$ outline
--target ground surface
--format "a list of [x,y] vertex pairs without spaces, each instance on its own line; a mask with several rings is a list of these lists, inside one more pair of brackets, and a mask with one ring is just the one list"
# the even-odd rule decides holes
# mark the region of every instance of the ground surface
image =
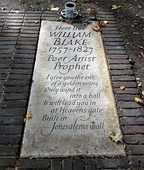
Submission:
[[[99,8],[101,8],[107,11],[113,11],[115,15],[117,22],[118,26],[126,46],[127,52],[129,56],[130,60],[134,65],[134,68],[135,76],[141,79],[138,81],[138,85],[142,94],[144,87],[144,1],[142,0],[96,0],[98,1],[90,0]],[[47,10],[51,8],[51,5],[54,5],[54,7],[58,7],[63,8],[65,1],[66,0],[12,0],[3,0],[1,1],[0,2],[0,7],[5,10],[5,9],[9,9],[30,10]],[[112,9],[112,5],[116,5],[116,9]],[[83,5],[82,1],[78,0],[81,4],[82,5]],[[144,98],[143,94],[141,97]]]
[[[96,159],[89,159],[85,160],[81,159],[72,161],[76,170],[82,170],[83,165],[87,164],[87,170],[95,169],[95,161],[99,169],[103,168],[106,169],[115,169],[133,167],[131,170],[142,170],[144,166],[144,141],[143,137],[144,131],[144,117],[143,108],[134,102],[133,98],[140,93],[143,98],[142,92],[144,89],[144,59],[143,55],[144,51],[144,43],[143,39],[144,23],[143,19],[144,17],[144,2],[136,0],[123,1],[117,0],[102,0],[96,1],[92,0],[93,4],[97,7],[99,11],[105,11],[98,14],[102,15],[99,18],[104,20],[111,19],[109,26],[105,27],[102,34],[104,38],[106,47],[110,45],[108,39],[111,38],[112,33],[110,35],[107,31],[112,28],[112,32],[115,32],[115,36],[119,37],[119,33],[114,30],[118,26],[119,29],[127,50],[119,50],[119,55],[111,54],[117,50],[116,46],[117,42],[115,41],[112,47],[116,50],[106,50],[106,52],[109,56],[110,72],[112,78],[118,106],[121,110],[119,112],[121,128],[123,132],[126,146],[127,157],[106,159],[100,158]],[[4,83],[2,98],[0,114],[0,165],[5,166],[15,165],[15,155],[18,156],[22,138],[20,136],[22,132],[22,126],[26,111],[29,92],[29,88],[31,84],[31,77],[35,56],[35,51],[37,47],[37,41],[39,34],[38,29],[39,31],[40,24],[39,20],[52,18],[51,13],[47,12],[41,12],[40,10],[48,11],[51,5],[63,8],[64,4],[61,0],[46,1],[40,2],[42,0],[23,0],[23,4],[17,0],[1,0],[0,3],[1,13],[2,19],[0,23],[1,28],[0,51],[2,59],[0,68],[3,68],[2,73],[0,77],[2,85],[6,78],[6,83]],[[62,162],[63,168],[65,170],[71,169],[72,160],[68,159],[63,160],[59,159],[55,159],[51,161],[52,168],[54,166],[56,167],[51,169],[59,170]],[[36,164],[34,159],[30,160],[23,160],[21,167],[22,166],[29,166],[29,162],[34,164],[30,166],[39,167],[40,165],[49,166],[50,163],[46,160],[38,160]],[[124,91],[120,91],[119,87],[120,83],[128,88]],[[112,10],[112,5],[120,6],[118,9]],[[138,91],[135,85],[135,78],[141,78],[137,81]],[[29,12],[22,12],[12,11],[15,9],[21,10]],[[81,3],[86,10],[89,5]],[[115,17],[111,13],[103,13],[106,11],[113,11]],[[129,57],[129,61],[127,61],[126,51]],[[115,18],[117,21],[117,25],[115,24]],[[16,52],[12,55],[11,51]],[[122,57],[120,60],[117,56]],[[53,18],[57,18],[56,14]],[[133,70],[135,74],[134,78],[133,74]],[[117,43],[121,43],[121,39],[120,41]],[[120,69],[119,62],[121,66]],[[7,168],[13,170],[15,169]]]

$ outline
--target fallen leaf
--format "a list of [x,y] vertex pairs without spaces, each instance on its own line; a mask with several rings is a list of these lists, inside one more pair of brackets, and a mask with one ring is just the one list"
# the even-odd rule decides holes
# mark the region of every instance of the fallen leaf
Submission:
[[40,22],[37,20],[36,19],[35,24],[38,24]]
[[31,156],[28,158],[31,160],[34,158]]
[[71,20],[66,20],[67,25],[68,24],[72,24],[74,22]]
[[123,90],[125,89],[125,86],[120,86],[120,89]]
[[138,87],[141,87],[142,85],[142,83],[140,81],[138,84]]
[[129,59],[129,61],[133,66],[135,63],[135,61],[131,59]]
[[112,6],[112,10],[119,8],[121,8],[121,6],[113,5]]
[[51,5],[51,11],[58,11],[59,9],[59,7],[54,7],[54,5]]
[[98,32],[102,30],[101,29],[97,24],[96,26],[92,27],[93,30]]
[[7,10],[7,7],[3,7],[0,9],[4,10]]
[[144,53],[142,52],[140,53],[143,58],[144,58]]
[[108,137],[110,137],[112,141],[116,143],[120,142],[123,143],[123,136],[119,133],[116,134],[116,136],[114,132],[109,132],[108,135]]
[[136,81],[140,81],[140,78],[138,77],[137,76]]
[[142,94],[144,97],[144,91],[143,89]]
[[142,99],[135,97],[135,102],[139,103],[144,105],[144,101]]
[[144,47],[140,45],[138,45],[138,48],[143,49],[144,49]]
[[138,35],[140,33],[136,32],[133,32],[133,35]]
[[99,25],[99,27],[105,27],[108,22],[109,21],[101,21]]
[[32,114],[31,113],[27,113],[26,116],[26,120],[28,120],[32,118]]

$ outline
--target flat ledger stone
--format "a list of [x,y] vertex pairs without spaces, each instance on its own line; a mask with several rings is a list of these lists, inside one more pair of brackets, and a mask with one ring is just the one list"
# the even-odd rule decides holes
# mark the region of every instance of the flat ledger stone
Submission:
[[32,118],[26,121],[21,154],[21,157],[55,157],[78,156],[100,156],[104,155],[108,156],[123,155],[125,154],[123,147],[123,144],[117,144],[108,137],[109,131],[114,131],[116,134],[121,132],[119,125],[118,117],[111,85],[110,77],[100,31],[99,33],[92,30],[92,26],[97,23],[93,22],[86,26],[76,25],[72,25],[65,23],[49,21],[42,21],[39,39],[33,78],[27,114],[32,114]]

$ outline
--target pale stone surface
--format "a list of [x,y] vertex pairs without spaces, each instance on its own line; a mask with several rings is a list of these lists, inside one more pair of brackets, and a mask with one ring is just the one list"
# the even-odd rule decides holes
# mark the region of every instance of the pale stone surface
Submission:
[[79,155],[90,156],[105,155],[109,156],[118,155],[124,155],[123,145],[118,145],[110,140],[107,135],[110,131],[114,131],[116,133],[120,133],[118,118],[111,86],[108,69],[102,42],[101,35],[99,32],[93,32],[91,24],[81,29],[77,26],[71,25],[64,23],[57,22],[43,21],[41,28],[37,54],[30,97],[28,109],[27,113],[32,113],[32,119],[26,121],[24,136],[21,154],[21,157],[46,157],[69,156],[75,156]]

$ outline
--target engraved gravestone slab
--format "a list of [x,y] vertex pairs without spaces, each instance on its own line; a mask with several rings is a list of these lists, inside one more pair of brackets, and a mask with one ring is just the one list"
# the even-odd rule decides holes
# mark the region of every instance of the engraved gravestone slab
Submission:
[[116,133],[120,133],[119,124],[114,100],[104,50],[100,32],[94,32],[91,27],[93,23],[85,27],[76,26],[58,22],[43,21],[41,27],[35,66],[31,91],[27,113],[32,113],[32,119],[27,120],[25,128],[22,148],[21,157],[47,157],[70,156],[74,156],[81,155],[86,156],[109,155],[124,155],[123,145],[118,145],[110,140],[108,136],[107,137],[108,132],[113,131]]

